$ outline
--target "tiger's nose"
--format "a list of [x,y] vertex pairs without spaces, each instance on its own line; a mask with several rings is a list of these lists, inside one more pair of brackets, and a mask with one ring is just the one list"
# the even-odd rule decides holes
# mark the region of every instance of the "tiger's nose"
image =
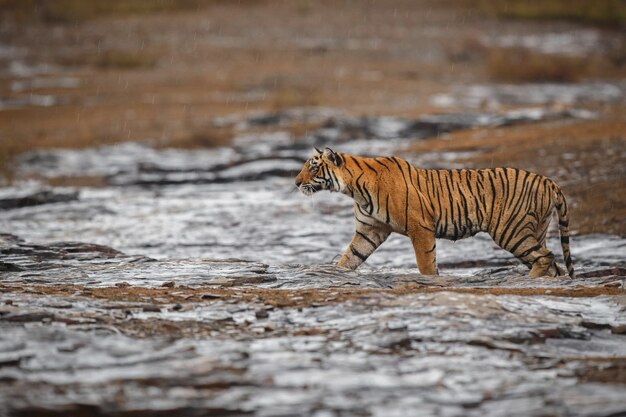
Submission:
[[298,178],[296,178],[295,181],[296,186],[299,187],[300,187],[300,186],[302,183],[302,181]]

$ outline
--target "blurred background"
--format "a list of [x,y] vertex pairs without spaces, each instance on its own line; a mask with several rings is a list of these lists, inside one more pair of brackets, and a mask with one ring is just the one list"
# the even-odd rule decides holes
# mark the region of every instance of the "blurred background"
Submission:
[[[509,165],[534,170],[559,180],[573,203],[576,232],[626,234],[626,121],[624,116],[626,83],[626,3],[622,0],[396,0],[392,1],[160,0],[0,0],[0,177],[4,186],[33,180],[57,187],[103,187],[112,181],[98,170],[42,170],[46,158],[33,150],[94,148],[119,143],[138,142],[154,150],[219,148],[263,143],[263,135],[280,130],[280,143],[325,145],[329,140],[306,141],[342,117],[389,117],[416,125],[427,115],[454,115],[428,130],[405,134],[405,146],[357,150],[389,154],[396,152],[428,167]],[[352,126],[343,130],[343,143],[377,133]],[[426,162],[418,158],[425,152],[433,156]],[[496,115],[506,119],[479,119]],[[121,153],[132,159],[131,150]]]

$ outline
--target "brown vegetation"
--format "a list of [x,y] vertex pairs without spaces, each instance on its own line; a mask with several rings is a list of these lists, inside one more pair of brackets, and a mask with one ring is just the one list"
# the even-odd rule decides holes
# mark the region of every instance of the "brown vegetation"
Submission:
[[480,0],[480,5],[483,11],[503,17],[523,19],[548,20],[561,19],[587,23],[620,25],[626,23],[626,4],[621,0],[542,0],[538,1],[528,0]]
[[[12,179],[15,156],[33,149],[58,147],[81,148],[127,141],[150,141],[160,147],[205,147],[227,145],[234,135],[230,129],[213,127],[211,120],[217,116],[261,110],[272,111],[301,106],[332,106],[356,115],[378,114],[411,117],[442,111],[428,100],[432,95],[450,92],[450,87],[499,81],[572,81],[591,78],[624,77],[626,42],[621,31],[608,32],[615,44],[608,52],[583,59],[547,55],[526,50],[492,48],[484,42],[484,33],[529,29],[483,15],[489,9],[496,16],[512,15],[522,3],[537,8],[539,3],[497,0],[479,10],[461,5],[479,5],[480,0],[421,0],[417,2],[300,2],[283,4],[251,0],[242,3],[217,0],[104,0],[84,1],[0,0],[1,17],[10,23],[0,34],[2,43],[24,49],[26,63],[52,63],[62,66],[57,76],[75,77],[80,83],[80,88],[45,88],[31,93],[52,95],[59,99],[59,106],[8,108],[0,110],[0,176]],[[515,165],[545,173],[564,183],[565,191],[572,201],[575,228],[582,233],[594,231],[626,234],[623,198],[624,181],[622,149],[624,145],[623,102],[605,103],[600,120],[569,125],[558,123],[464,132],[416,144],[416,150],[481,149],[485,153],[464,162],[468,165]],[[0,97],[17,98],[30,93],[11,90],[12,76],[0,76]],[[548,0],[541,7],[567,3],[570,13],[597,13],[576,1]],[[297,138],[316,126],[285,126]],[[549,30],[551,24],[533,22],[533,29]],[[98,180],[86,179],[79,184],[99,184]],[[613,0],[601,0],[598,4],[614,4]],[[68,179],[57,179],[57,184],[67,184]],[[90,24],[65,24],[88,20]],[[23,14],[18,25],[13,17]],[[553,17],[557,12],[542,12]]]
[[248,288],[237,288],[233,289],[208,287],[147,288],[121,285],[113,287],[95,288],[88,288],[78,285],[40,285],[30,286],[26,289],[21,286],[0,285],[0,292],[27,292],[65,297],[79,295],[91,298],[99,298],[111,301],[162,304],[199,302],[212,302],[216,300],[232,300],[238,302],[258,302],[280,308],[291,308],[312,307],[343,302],[362,301],[368,298],[375,298],[413,294],[452,292],[486,295],[552,296],[557,297],[587,297],[617,295],[626,295],[626,289],[616,287],[532,288],[474,288],[421,286],[416,284],[392,289],[299,289],[295,290]]
[[56,60],[62,65],[70,67],[74,67],[91,66],[96,68],[105,70],[109,69],[149,69],[154,67],[158,63],[158,58],[156,54],[139,51],[129,52],[121,50],[110,49],[103,51],[99,51],[95,53],[70,56],[62,56]]
[[101,17],[162,12],[167,12],[196,9],[210,3],[208,0],[135,0],[131,1],[123,0],[91,0],[87,1],[77,0],[56,0],[52,1],[42,0],[0,0],[0,9],[6,14],[11,14],[19,20],[31,20],[35,19],[50,23],[73,23]]
[[210,126],[206,126],[184,135],[174,138],[163,140],[155,144],[157,147],[166,148],[174,147],[175,148],[187,148],[191,149],[198,148],[209,148],[229,145],[234,134],[230,128],[217,128]]
[[603,56],[572,56],[540,53],[524,48],[493,48],[489,50],[486,67],[490,77],[497,81],[512,82],[576,82],[588,78],[596,78],[600,74],[608,74],[612,72],[619,72],[620,68],[613,65],[611,61]]
[[446,46],[446,55],[451,62],[467,65],[482,65],[488,78],[497,82],[529,83],[542,82],[571,83],[588,80],[599,79],[623,79],[626,75],[626,37],[616,37],[604,46],[605,50],[600,51],[589,54],[570,55],[561,53],[548,53],[522,46],[501,47],[489,45],[484,41],[474,35],[470,35]]

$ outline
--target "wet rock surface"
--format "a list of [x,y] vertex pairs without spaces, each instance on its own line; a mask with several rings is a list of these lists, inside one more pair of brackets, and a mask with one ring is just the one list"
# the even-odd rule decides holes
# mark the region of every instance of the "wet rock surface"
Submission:
[[[623,376],[626,369],[626,302],[624,289],[626,270],[622,261],[603,268],[587,257],[590,266],[580,268],[579,279],[559,278],[529,279],[523,269],[505,262],[497,268],[483,266],[479,272],[435,277],[420,276],[414,269],[365,267],[357,272],[340,271],[331,265],[273,265],[234,259],[159,259],[127,255],[104,245],[63,242],[35,245],[12,235],[2,235],[0,249],[5,267],[0,286],[0,393],[0,414],[12,416],[65,415],[253,415],[407,415],[497,416],[520,410],[519,415],[544,416],[547,410],[558,416],[614,416],[626,411]],[[585,247],[593,247],[593,240],[612,241],[604,236],[590,237]],[[618,251],[625,241],[615,238],[616,246],[603,249]]]
[[[216,125],[233,124],[238,132],[234,147],[192,151],[154,148],[137,142],[93,149],[39,151],[23,158],[21,173],[45,178],[91,176],[106,178],[101,188],[44,188],[36,182],[20,182],[2,191],[2,202],[49,193],[39,204],[14,204],[0,213],[0,416],[88,415],[123,416],[276,415],[330,416],[395,415],[499,416],[504,415],[611,416],[626,412],[625,382],[626,362],[626,238],[602,234],[571,236],[571,249],[579,277],[528,279],[528,271],[484,234],[458,242],[438,241],[439,277],[418,275],[409,240],[393,235],[358,271],[339,271],[333,263],[349,242],[354,228],[351,201],[339,195],[321,194],[309,200],[296,191],[292,178],[314,146],[338,146],[340,150],[363,154],[400,154],[421,167],[454,166],[465,154],[411,154],[409,142],[460,129],[573,117],[593,117],[592,113],[522,111],[517,113],[429,116],[414,120],[380,117],[358,118],[318,109],[215,119]],[[321,126],[302,138],[292,138],[280,129],[295,122],[317,123]],[[550,232],[548,246],[561,256],[556,231]],[[275,133],[256,133],[255,128],[275,129]]]
[[[239,134],[234,140],[235,147],[189,151],[176,149],[155,149],[145,144],[129,143],[84,150],[49,150],[32,152],[21,158],[21,175],[34,175],[46,177],[75,176],[105,177],[108,184],[120,186],[136,185],[145,186],[213,184],[263,180],[273,177],[292,177],[311,154],[313,147],[340,146],[342,151],[365,155],[388,155],[392,152],[406,149],[412,140],[429,138],[458,130],[490,126],[492,127],[542,121],[593,118],[595,113],[578,109],[554,110],[534,107],[502,112],[425,115],[415,120],[393,117],[353,117],[333,109],[317,108],[258,114],[227,118],[217,118],[212,121],[215,126],[233,126]],[[303,123],[313,123],[321,125],[302,137],[293,139],[283,128]],[[423,167],[441,167],[441,156],[407,155],[414,162]],[[258,126],[270,127],[276,131],[269,133],[260,133],[255,130]],[[449,163],[456,155],[448,155],[443,161]]]
[[[606,267],[606,262],[594,262],[594,258],[584,254],[579,259],[577,280],[568,277],[527,279],[527,269],[508,256],[500,259],[496,255],[487,254],[482,258],[467,259],[473,255],[488,250],[482,245],[486,240],[473,242],[468,240],[466,246],[460,251],[455,250],[447,256],[448,262],[442,264],[443,275],[437,277],[420,275],[412,264],[394,268],[365,265],[355,271],[342,270],[331,264],[308,265],[296,264],[270,265],[255,261],[229,258],[221,259],[155,259],[139,255],[126,255],[108,246],[75,242],[57,242],[45,245],[28,243],[13,235],[0,235],[0,253],[2,257],[3,283],[43,284],[48,285],[66,284],[90,287],[107,287],[113,285],[133,285],[149,288],[182,286],[191,288],[208,286],[298,289],[363,288],[361,289],[411,287],[456,288],[569,289],[602,287],[623,290],[626,283],[626,262],[620,259]],[[582,244],[590,247],[603,241],[604,250],[619,252],[626,243],[624,239],[613,238],[614,245],[607,247],[606,242],[611,240],[608,236],[598,235],[581,239]]]
[[0,210],[6,210],[38,205],[74,201],[78,199],[78,192],[60,193],[50,190],[44,190],[24,195],[12,195],[5,197],[0,196]]
[[[483,295],[450,292],[394,294],[375,290],[338,301],[341,291],[325,293],[318,301],[302,307],[274,305],[271,295],[244,298],[236,291],[216,297],[182,295],[175,289],[161,290],[139,301],[108,300],[75,287],[71,296],[48,295],[43,287],[32,287],[20,294],[4,284],[0,298],[0,355],[2,386],[2,412],[7,415],[62,415],[87,411],[100,415],[154,415],[154,410],[183,416],[207,413],[242,415],[378,415],[502,415],[516,409],[525,415],[565,415],[582,416],[615,415],[626,410],[623,381],[610,375],[624,373],[626,350],[625,335],[610,331],[626,324],[623,297],[565,298],[545,296]],[[294,304],[299,296],[291,294]]]

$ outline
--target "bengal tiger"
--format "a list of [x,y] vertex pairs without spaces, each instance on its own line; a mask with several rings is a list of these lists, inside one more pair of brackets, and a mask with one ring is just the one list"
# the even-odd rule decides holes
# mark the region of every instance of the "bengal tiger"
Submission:
[[472,236],[479,232],[487,232],[500,247],[510,252],[529,268],[531,277],[564,275],[562,269],[556,264],[554,255],[546,247],[546,237],[553,209],[557,208],[561,243],[565,262],[570,278],[576,278],[570,254],[567,204],[561,189],[550,179],[537,174],[513,168],[477,169],[420,169],[397,157],[367,158],[336,152],[327,147],[323,152],[317,149],[315,155],[307,160],[295,180],[296,187],[307,196],[322,190],[344,193],[354,200],[356,230],[351,242],[337,263],[340,268],[356,269],[394,232],[408,236],[412,242],[419,272],[426,275],[437,275],[436,254],[436,238],[455,240]]

